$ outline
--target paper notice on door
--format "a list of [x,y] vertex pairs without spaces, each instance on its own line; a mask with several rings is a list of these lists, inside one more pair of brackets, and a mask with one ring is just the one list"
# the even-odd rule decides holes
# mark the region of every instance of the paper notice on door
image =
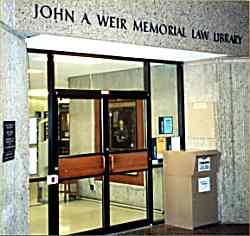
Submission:
[[211,184],[210,177],[204,177],[202,178],[198,178],[198,192],[207,192],[211,191]]
[[210,171],[211,169],[211,158],[209,157],[199,157],[198,160],[198,172]]
[[175,151],[180,151],[180,137],[179,136],[177,137],[172,137],[172,141],[171,139],[172,143],[172,150]]

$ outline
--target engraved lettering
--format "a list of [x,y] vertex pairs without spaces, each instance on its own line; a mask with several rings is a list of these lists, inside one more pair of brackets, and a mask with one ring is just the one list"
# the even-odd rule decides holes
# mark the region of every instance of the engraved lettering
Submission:
[[87,24],[90,25],[91,25],[91,23],[88,18],[87,13],[84,13],[83,17],[82,18],[81,23],[84,23],[85,20]]
[[126,20],[127,19],[118,17],[112,16],[108,16],[102,15],[102,16],[98,14],[97,13],[97,18],[99,26],[107,27],[112,28],[127,30],[126,21]]
[[47,5],[45,5],[40,8],[40,13],[42,17],[48,19],[52,17],[52,13],[53,13],[52,9]]
[[34,14],[33,19],[39,18],[38,17],[38,4],[35,4],[34,7]]
[[39,6],[39,4],[34,4],[34,10],[33,19],[36,19],[40,17],[43,18],[48,19],[52,19],[56,22],[61,21],[67,21],[65,22],[71,21],[73,24],[75,21],[75,14],[74,10],[70,11],[67,9],[63,8],[59,8],[55,7],[53,8],[48,5],[43,5]]
[[214,42],[222,43],[235,44],[240,45],[242,41],[242,37],[236,34],[223,33],[215,32],[214,33],[214,39],[213,37]]
[[208,40],[209,38],[209,31],[201,30],[196,30],[192,29],[192,38],[195,39],[204,40]]
[[133,29],[133,31],[139,31],[147,33],[151,33],[165,35],[167,34],[171,36],[175,36],[186,37],[185,31],[185,27],[178,27],[174,25],[158,24],[146,21],[138,21],[134,20]]

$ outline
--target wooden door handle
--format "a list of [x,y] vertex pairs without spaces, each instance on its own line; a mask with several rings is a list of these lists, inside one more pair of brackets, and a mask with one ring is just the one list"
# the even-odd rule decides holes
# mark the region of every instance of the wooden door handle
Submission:
[[102,156],[103,168],[104,170],[105,168],[105,158],[102,154],[101,158]]
[[110,154],[109,155],[109,156],[111,164],[111,172],[114,168],[114,156]]

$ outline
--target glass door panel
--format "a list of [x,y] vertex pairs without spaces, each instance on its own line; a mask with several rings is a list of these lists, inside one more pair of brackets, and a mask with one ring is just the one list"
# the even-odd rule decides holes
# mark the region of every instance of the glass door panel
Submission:
[[146,175],[148,167],[148,154],[146,138],[146,102],[141,99],[109,99],[108,102],[109,143],[110,183],[110,226],[140,220],[145,220],[147,216],[146,205]]
[[59,220],[60,228],[59,235],[68,235],[95,229],[102,228],[102,178],[97,178],[93,176],[88,178],[73,178],[75,179],[61,181],[59,188],[60,199],[59,206]]
[[[147,219],[147,204],[146,177],[148,169],[148,153],[146,136],[147,132],[146,101],[142,99],[113,99],[111,94],[102,95],[100,99],[58,99],[58,142],[59,182],[59,234],[61,235],[77,233],[130,222]],[[107,183],[109,187],[109,198],[103,191],[108,191],[103,188]],[[106,173],[109,168],[109,176],[107,177]],[[109,128],[103,129],[104,125]]]
[[77,233],[99,228],[102,228],[102,187],[104,168],[104,158],[101,152],[101,132],[100,105],[100,100],[96,99],[71,99],[66,98],[62,99],[58,99],[58,148],[59,176],[60,180],[59,189],[59,234],[62,235]]
[[151,79],[151,109],[152,133],[152,137],[154,145],[155,154],[153,156],[153,202],[154,221],[165,220],[164,204],[163,199],[164,199],[163,174],[163,153],[167,150],[171,150],[171,139],[179,136],[178,117],[177,86],[177,66],[173,64],[150,63]]
[[101,149],[100,144],[100,136],[96,134],[100,132],[100,111],[96,104],[99,104],[100,101],[96,99],[70,99],[64,98],[58,100],[58,152],[59,158],[64,156],[73,155],[78,155],[94,153],[100,153]]
[[111,175],[110,186],[110,226],[141,220],[145,220],[147,216],[146,201],[146,171],[132,171],[130,172],[124,172],[121,174],[115,174]]
[[48,233],[48,187],[46,181],[36,181],[34,182],[30,182],[29,186],[30,196],[29,220],[29,234],[32,235],[47,235]]
[[[29,195],[29,235],[48,235],[48,187],[46,181],[46,177],[48,174],[48,136],[46,132],[46,127],[48,127],[48,100],[47,96],[48,92],[47,79],[47,59],[46,55],[29,53],[28,56],[28,94],[29,116]],[[41,58],[42,60],[38,62],[37,58]]]

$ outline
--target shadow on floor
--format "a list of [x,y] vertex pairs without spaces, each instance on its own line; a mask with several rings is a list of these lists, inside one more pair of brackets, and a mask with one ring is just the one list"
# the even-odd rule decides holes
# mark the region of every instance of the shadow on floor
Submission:
[[249,224],[217,224],[199,228],[194,230],[195,231],[183,229],[163,224],[160,225],[155,225],[151,227],[147,227],[145,228],[127,232],[121,233],[118,235],[249,235]]

